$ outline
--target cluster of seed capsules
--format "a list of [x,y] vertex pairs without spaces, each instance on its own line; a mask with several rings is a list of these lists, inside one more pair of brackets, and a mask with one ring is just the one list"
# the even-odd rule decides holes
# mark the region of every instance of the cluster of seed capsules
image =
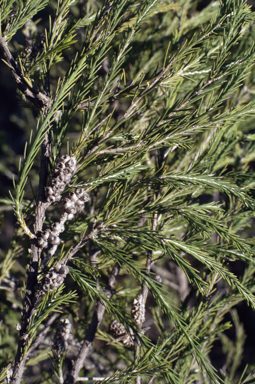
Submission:
[[54,269],[50,271],[46,274],[42,280],[40,287],[41,287],[41,294],[47,293],[48,291],[51,293],[59,288],[64,281],[64,280],[69,272],[69,270],[67,266],[58,262],[54,265]]
[[131,347],[134,345],[134,341],[133,336],[129,334],[126,330],[124,326],[115,319],[110,323],[109,328],[109,332],[116,338],[116,342],[119,341],[121,341],[125,347]]
[[[77,212],[80,212],[84,207],[84,203],[89,200],[88,194],[80,188],[78,188],[73,192],[69,193],[62,201],[62,210],[63,212],[58,222],[56,222],[51,225],[51,229],[47,229],[43,231],[37,241],[38,247],[47,250],[47,254],[42,264],[42,269],[44,268],[48,261],[55,253],[59,244],[61,243],[60,235],[65,229],[64,223],[68,220],[72,220]],[[49,203],[57,202],[61,200],[61,194],[64,190],[66,186],[71,180],[72,176],[77,168],[76,158],[73,156],[63,155],[57,164],[57,166],[54,170],[47,187],[45,189],[47,201]],[[57,263],[52,271],[46,274],[40,285],[40,293],[43,294],[49,290],[51,292],[61,285],[69,271],[67,267],[58,263]]]
[[83,209],[84,203],[88,201],[89,197],[87,193],[79,188],[73,192],[68,194],[68,196],[63,199],[64,204],[62,208],[64,212],[61,217],[59,222],[56,222],[51,225],[51,230],[47,229],[42,232],[37,242],[39,247],[42,249],[47,248],[51,245],[53,247],[59,245],[61,241],[59,236],[62,231],[63,233],[65,229],[64,225],[65,221],[73,219],[75,214]]
[[50,179],[45,191],[47,200],[47,202],[52,203],[56,202],[61,200],[61,194],[64,190],[66,186],[71,180],[72,176],[75,172],[77,168],[77,164],[75,156],[70,156],[66,154],[59,159],[56,167],[53,172],[52,176]]
[[[41,237],[38,240],[38,246],[43,249],[44,248],[48,248],[50,244],[53,245],[59,245],[61,241],[59,237],[59,233],[64,231],[64,225],[62,225],[63,229],[61,227],[61,231],[54,231],[54,229],[52,231],[49,229],[47,229],[41,233]],[[59,223],[53,223],[52,226],[52,228],[55,228],[56,224],[61,224]]]
[[[63,208],[62,206],[63,213],[59,222],[52,223],[51,230],[47,229],[41,233],[41,235],[38,240],[38,245],[41,249],[45,249],[51,246],[54,250],[49,253],[55,252],[56,248],[61,242],[59,236],[65,229],[64,225],[65,221],[73,219],[75,214],[83,209],[85,202],[89,200],[88,194],[80,188],[78,188],[73,192],[68,194],[63,200]],[[65,154],[60,158],[45,190],[47,202],[52,203],[60,201],[62,197],[61,194],[64,190],[66,186],[71,180],[72,176],[77,168],[76,158]]]
[[145,319],[145,307],[143,298],[142,294],[139,294],[136,299],[135,297],[132,304],[131,313],[132,316],[136,322],[138,326],[140,326],[144,323]]
[[73,193],[69,193],[64,199],[64,203],[63,208],[64,212],[68,214],[67,219],[67,220],[71,220],[77,212],[79,212],[83,209],[84,205],[85,202],[89,201],[89,197],[87,193],[83,190],[79,188],[77,188]]
[[71,331],[72,326],[70,321],[68,320],[70,319],[64,318],[66,319],[61,319],[59,324],[57,325],[57,329],[54,338],[54,340],[52,348],[56,351],[58,358],[60,358],[62,354],[66,352],[68,348],[68,341]]
[[[119,341],[122,342],[125,347],[130,347],[134,346],[134,336],[126,331],[125,327],[115,319],[110,323],[109,330],[110,334],[116,338],[115,342]],[[141,326],[145,320],[145,307],[143,297],[140,293],[133,301],[131,311],[132,316],[139,327],[140,326]]]

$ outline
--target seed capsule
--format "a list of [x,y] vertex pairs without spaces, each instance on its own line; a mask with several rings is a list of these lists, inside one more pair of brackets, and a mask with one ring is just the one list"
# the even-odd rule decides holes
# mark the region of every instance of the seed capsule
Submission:
[[65,183],[64,174],[60,173],[57,178],[58,182],[64,184]]
[[74,202],[67,197],[65,197],[64,200],[64,207],[69,207],[74,206]]
[[55,271],[59,272],[59,271],[62,266],[63,265],[59,262],[57,262],[54,267]]
[[109,330],[110,332],[114,337],[118,337],[126,334],[127,333],[125,327],[115,319],[110,323]]
[[18,323],[16,326],[16,330],[19,331],[21,330],[21,325]]
[[45,240],[47,240],[48,239],[50,234],[50,230],[48,229],[47,229],[41,233],[41,237]]
[[133,301],[131,312],[132,316],[138,325],[142,325],[142,324],[145,320],[145,308],[143,298],[143,297],[140,293]]
[[41,237],[42,238],[39,238],[37,242],[39,247],[43,249],[48,247],[48,242]]
[[55,235],[53,234],[55,233],[51,233],[49,237],[49,242],[54,245],[59,245],[61,241],[59,237]]
[[60,269],[58,271],[59,274],[66,276],[69,272],[69,268],[65,265],[61,265]]
[[129,348],[133,346],[134,344],[134,342],[132,336],[128,334],[126,334],[122,340],[123,345]]
[[65,164],[65,165],[73,170],[74,173],[76,169],[76,159],[73,157],[71,157]]
[[45,189],[47,197],[47,201],[50,203],[54,203],[56,201],[61,201],[61,194],[64,190],[66,185],[71,181],[72,176],[76,169],[76,159],[74,156],[64,155],[58,160],[56,168],[53,171],[52,176],[49,182],[49,184]]
[[58,222],[56,222],[52,224],[51,227],[53,232],[59,234],[57,233],[64,232],[65,227],[64,226],[64,225]]
[[77,211],[74,205],[69,206],[65,206],[64,204],[64,208],[65,212],[67,212],[69,214],[75,214]]
[[54,268],[54,270],[49,271],[45,276],[42,283],[42,288],[43,292],[47,292],[49,288],[50,293],[51,292],[55,289],[55,290],[59,288],[62,283],[63,283],[66,276],[69,272],[69,271],[68,267],[63,264],[59,262],[57,262]]
[[56,201],[55,196],[56,195],[48,195],[47,200],[47,202],[52,203],[54,203]]
[[125,347],[130,347],[134,345],[133,337],[127,333],[127,332],[124,326],[115,319],[110,324],[109,328],[109,332],[118,340],[115,341],[121,341]]
[[89,201],[89,196],[85,191],[80,188],[77,188],[75,192],[75,193],[79,199],[79,200],[84,201],[84,202]]
[[52,175],[52,180],[57,177],[59,177],[63,175],[63,170],[59,168],[55,168]]
[[60,161],[57,165],[57,167],[59,170],[63,169],[67,168],[66,167],[65,163]]
[[69,199],[74,202],[78,201],[79,198],[78,197],[76,194],[77,193],[69,193],[68,198]]
[[56,287],[57,289],[57,285],[56,284],[52,282],[53,283],[49,283],[49,288],[51,293]]
[[53,187],[48,186],[47,188],[46,186],[46,192],[48,196],[50,195],[54,195],[55,193],[52,188]]
[[76,200],[75,206],[78,210],[82,210],[84,207],[84,202],[79,200],[77,202]]
[[55,201],[60,201],[61,200],[61,196],[58,192],[56,195],[55,193]]
[[56,271],[52,271],[48,273],[47,276],[49,280],[52,280],[56,278],[57,276],[57,272]]
[[59,286],[63,283],[64,279],[64,276],[60,275],[58,275],[55,280],[57,285]]
[[67,319],[61,319],[60,322],[57,327],[57,330],[54,337],[54,342],[52,347],[56,352],[59,358],[67,350],[68,346],[68,340],[71,332],[71,328],[72,326],[69,320]]
[[70,168],[66,167],[66,168],[62,170],[62,175],[66,177],[67,176],[71,177],[73,173],[71,169],[70,171]]
[[66,154],[65,154],[61,156],[61,161],[65,163],[70,160],[70,156]]

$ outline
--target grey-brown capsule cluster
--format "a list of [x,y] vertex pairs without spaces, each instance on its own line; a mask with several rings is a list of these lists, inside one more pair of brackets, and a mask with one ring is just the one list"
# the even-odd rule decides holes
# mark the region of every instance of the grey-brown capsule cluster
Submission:
[[145,320],[145,307],[143,297],[140,293],[137,297],[138,298],[134,298],[132,305],[131,312],[132,316],[136,322],[139,326],[143,324]]
[[124,326],[115,319],[110,323],[109,330],[111,334],[115,337],[118,337],[124,335],[126,332],[126,330]]
[[41,237],[38,240],[38,246],[43,249],[44,248],[48,248],[51,244],[52,246],[59,245],[61,241],[59,237],[59,233],[64,231],[64,226],[62,225],[60,230],[56,227],[61,224],[59,223],[56,223],[52,224],[52,230],[47,229],[41,233]]
[[72,326],[70,321],[66,318],[65,319],[61,319],[59,324],[58,324],[56,332],[54,338],[54,340],[52,348],[56,351],[58,358],[60,358],[62,354],[66,352],[68,347],[68,341],[71,331]]
[[38,246],[43,249],[44,248],[48,248],[51,244],[51,246],[55,246],[59,245],[61,241],[59,237],[59,234],[64,231],[65,228],[63,223],[60,221],[61,222],[56,222],[52,224],[51,229],[47,229],[41,233],[41,237],[38,240]]
[[72,176],[75,172],[77,167],[76,159],[74,156],[70,156],[65,154],[60,158],[56,167],[53,172],[52,176],[45,191],[47,200],[47,202],[51,203],[56,202],[61,200],[61,194],[64,190],[66,185],[71,181]]
[[58,261],[54,267],[54,269],[48,272],[43,279],[41,286],[42,290],[41,294],[49,292],[53,292],[54,290],[58,289],[63,282],[65,278],[69,272],[69,270],[67,266],[62,264]]
[[135,344],[134,343],[133,337],[129,334],[127,332],[124,326],[115,319],[110,324],[109,328],[109,332],[118,340],[115,341],[121,341],[125,347],[131,347]]
[[[134,344],[134,336],[129,334],[126,330],[124,326],[115,319],[111,322],[109,328],[109,332],[117,339],[114,341],[120,341],[127,347],[132,347]],[[132,316],[139,327],[141,327],[145,320],[145,306],[142,294],[139,294],[133,301],[131,311]]]
[[63,209],[68,215],[68,220],[71,220],[76,213],[81,211],[84,207],[84,203],[88,201],[89,197],[87,193],[83,190],[81,188],[77,188],[74,192],[68,194],[68,196],[64,198],[64,202]]
[[[38,240],[38,246],[42,249],[50,248],[46,259],[45,260],[44,265],[50,257],[54,255],[61,241],[59,235],[65,230],[64,225],[65,221],[73,219],[75,214],[84,208],[84,203],[89,200],[88,194],[80,188],[78,188],[73,192],[68,194],[63,200],[63,206],[62,210],[64,211],[60,219],[60,221],[52,224],[51,229],[48,229],[43,232]],[[73,175],[77,168],[76,158],[65,154],[60,158],[45,190],[47,202],[51,203],[56,202],[61,200],[61,194],[64,190],[66,185],[70,182]]]

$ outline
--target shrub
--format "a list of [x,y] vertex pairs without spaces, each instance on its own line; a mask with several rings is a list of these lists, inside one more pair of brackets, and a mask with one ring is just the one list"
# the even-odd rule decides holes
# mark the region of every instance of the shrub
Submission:
[[[245,300],[254,310],[254,243],[252,228],[254,213],[254,75],[254,15],[245,1],[215,1],[206,6],[190,0],[145,0],[139,3],[129,0],[102,2],[67,0],[34,0],[26,1],[2,0],[0,46],[3,58],[17,87],[23,110],[23,130],[27,138],[11,194],[2,197],[3,206],[12,208],[18,222],[7,252],[2,249],[0,274],[1,288],[1,380],[11,383],[71,383],[87,381],[151,383],[251,383],[254,376],[250,365],[242,373],[239,369],[245,337],[235,306]],[[211,352],[219,338],[222,346],[222,360],[213,366],[215,353]],[[234,324],[236,339],[231,339],[226,331]]]

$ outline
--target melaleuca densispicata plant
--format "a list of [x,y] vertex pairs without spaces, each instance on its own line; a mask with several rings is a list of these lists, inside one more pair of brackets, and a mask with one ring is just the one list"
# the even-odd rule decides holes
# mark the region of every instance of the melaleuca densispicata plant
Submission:
[[[251,383],[254,376],[251,366],[241,367],[242,355],[245,350],[245,328],[239,318],[238,305],[241,301],[254,310],[254,250],[253,221],[255,204],[254,193],[254,58],[254,14],[245,0],[212,1],[206,7],[203,1],[171,0],[147,0],[137,3],[127,0],[114,0],[110,2],[74,0],[51,0],[12,1],[0,0],[0,50],[10,83],[17,88],[22,118],[17,119],[27,141],[19,163],[12,156],[13,150],[5,150],[5,159],[0,160],[0,168],[9,178],[10,172],[6,164],[11,162],[14,182],[9,196],[3,185],[1,200],[4,214],[12,209],[16,222],[8,249],[1,248],[0,281],[1,318],[0,337],[2,347],[0,351],[1,381],[13,384],[36,382],[70,384],[83,381],[186,384],[191,383]],[[222,361],[215,360],[217,342],[222,344]],[[229,327],[235,330],[235,337],[229,338]],[[4,220],[11,220],[6,213]]]

